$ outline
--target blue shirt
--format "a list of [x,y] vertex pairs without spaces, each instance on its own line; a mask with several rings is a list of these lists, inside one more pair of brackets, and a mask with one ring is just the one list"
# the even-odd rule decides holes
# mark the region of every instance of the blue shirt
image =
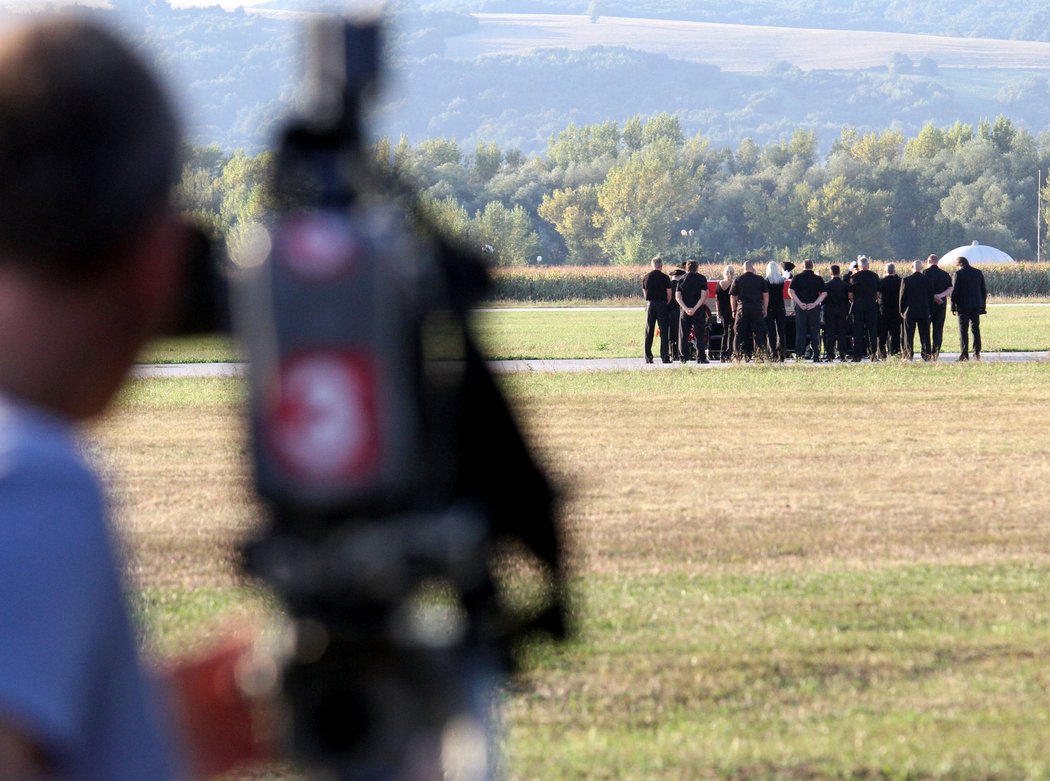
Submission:
[[97,480],[83,460],[68,424],[44,413],[0,399],[0,714],[44,749],[61,777],[107,781],[159,781],[174,777],[172,754],[163,736],[157,706],[140,665],[109,530],[105,502]]

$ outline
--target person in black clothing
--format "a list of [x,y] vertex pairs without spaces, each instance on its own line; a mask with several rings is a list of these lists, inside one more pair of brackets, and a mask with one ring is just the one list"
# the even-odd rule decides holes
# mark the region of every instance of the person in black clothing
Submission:
[[744,272],[737,277],[730,289],[730,294],[736,331],[735,354],[750,361],[756,350],[763,352],[766,348],[766,313],[770,298],[768,282],[755,273],[752,261],[744,261]]
[[879,331],[878,342],[878,350],[880,358],[899,355],[901,351],[901,345],[902,319],[900,307],[900,298],[902,279],[896,272],[895,263],[886,263],[885,273],[880,283],[880,301],[878,327]]
[[715,290],[716,294],[717,314],[723,325],[723,331],[720,358],[721,363],[730,360],[734,353],[735,329],[735,323],[730,293],[732,285],[736,278],[735,268],[731,265],[727,265],[724,270],[722,279],[716,285]]
[[987,294],[983,272],[971,266],[967,258],[959,257],[957,261],[958,268],[955,273],[951,295],[951,313],[959,315],[960,353],[958,360],[964,361],[969,359],[969,331],[972,326],[973,334],[973,350],[975,360],[980,360],[981,347],[980,316],[985,313]]
[[[848,306],[846,319],[847,331],[847,341],[848,345],[847,354],[852,356],[853,350],[853,340],[854,322],[851,309]],[[859,268],[859,262],[861,258],[867,258],[863,255],[858,255],[857,260],[850,262],[843,276],[843,280],[846,285],[848,292],[850,288],[850,280],[852,276]]]
[[869,270],[869,259],[863,256],[859,263],[859,269],[849,279],[849,298],[852,303],[850,311],[853,319],[853,335],[854,343],[853,360],[858,363],[866,353],[872,361],[878,360],[877,351],[877,335],[880,282],[878,275]]
[[662,271],[663,259],[658,255],[651,259],[652,270],[642,279],[642,290],[646,303],[646,323],[644,339],[644,353],[646,363],[653,363],[652,346],[655,330],[658,326],[660,334],[660,353],[663,363],[670,363],[668,336],[668,306],[671,296],[671,279]]
[[684,262],[670,272],[671,285],[671,297],[668,304],[668,338],[671,361],[678,361],[680,356],[679,335],[678,337],[680,309],[676,295],[679,283],[685,275]]
[[785,278],[779,264],[771,260],[767,265],[765,279],[769,289],[769,299],[766,316],[766,324],[768,335],[768,343],[771,359],[775,361],[783,361],[786,353],[786,310],[784,300]]
[[939,256],[932,254],[927,257],[927,267],[923,273],[931,281],[934,297],[934,307],[932,311],[932,338],[933,360],[937,359],[941,349],[943,329],[953,284],[951,275],[938,266]]
[[913,273],[903,279],[900,289],[899,300],[899,309],[903,313],[906,332],[904,344],[904,354],[907,360],[912,360],[914,353],[914,336],[917,328],[919,333],[922,360],[927,361],[933,359],[934,355],[931,338],[931,322],[934,303],[933,285],[929,277],[922,272],[922,260],[913,262]]
[[813,261],[807,258],[803,262],[803,271],[792,277],[789,293],[795,305],[796,359],[801,360],[805,355],[807,343],[811,348],[813,362],[820,362],[820,318],[821,306],[827,294],[824,280],[813,271]]
[[679,332],[681,362],[688,360],[688,340],[690,328],[695,329],[698,358],[698,363],[709,363],[707,352],[707,314],[708,282],[706,277],[698,272],[698,262],[694,259],[689,259],[686,264],[686,274],[680,281],[676,295],[681,312]]
[[841,361],[845,361],[848,347],[847,326],[847,315],[849,307],[848,291],[846,283],[840,276],[840,267],[836,265],[830,265],[831,278],[826,284],[826,297],[824,301],[824,315],[825,361],[829,362],[835,359],[836,353]]

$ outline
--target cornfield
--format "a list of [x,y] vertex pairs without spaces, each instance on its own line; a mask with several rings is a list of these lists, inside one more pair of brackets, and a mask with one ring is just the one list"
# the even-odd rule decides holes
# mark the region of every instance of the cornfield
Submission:
[[[493,269],[495,288],[493,301],[525,301],[534,302],[575,300],[598,301],[610,299],[641,298],[641,278],[649,271],[647,267],[605,266],[554,266],[550,267],[502,267]],[[980,265],[985,277],[989,295],[999,297],[1025,297],[1050,296],[1050,264],[1020,263],[1005,265]],[[724,266],[705,263],[699,270],[710,279],[721,279]],[[830,277],[829,265],[823,265],[814,269],[826,278]],[[898,266],[898,273],[904,275],[910,272],[909,264],[901,262]],[[881,274],[882,264],[878,263],[873,267]]]

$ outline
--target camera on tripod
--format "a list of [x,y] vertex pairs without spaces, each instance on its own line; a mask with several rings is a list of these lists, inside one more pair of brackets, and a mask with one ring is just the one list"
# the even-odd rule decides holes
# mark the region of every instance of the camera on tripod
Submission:
[[[241,254],[233,281],[233,317],[249,361],[251,439],[256,488],[268,518],[261,535],[244,547],[245,570],[274,590],[294,622],[294,649],[281,676],[294,756],[328,777],[352,779],[483,778],[493,777],[493,693],[514,664],[516,646],[539,631],[559,638],[566,634],[566,592],[552,486],[533,459],[469,329],[469,309],[485,295],[490,282],[482,259],[431,228],[406,186],[376,172],[362,134],[361,104],[378,79],[381,50],[379,23],[328,18],[314,24],[307,49],[306,110],[286,127],[276,148],[270,213]],[[524,552],[539,583],[528,601],[514,600],[501,583],[507,549]]]

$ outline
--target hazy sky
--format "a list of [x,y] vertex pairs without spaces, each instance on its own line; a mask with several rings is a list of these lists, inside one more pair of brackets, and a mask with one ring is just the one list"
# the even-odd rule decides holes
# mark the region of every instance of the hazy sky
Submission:
[[[71,5],[75,2],[80,5],[101,6],[109,4],[104,0],[0,0],[0,8],[17,9],[26,9],[41,8],[51,5]],[[238,7],[249,7],[263,3],[268,0],[168,0],[173,7],[205,7],[217,5],[227,9],[234,9]]]

